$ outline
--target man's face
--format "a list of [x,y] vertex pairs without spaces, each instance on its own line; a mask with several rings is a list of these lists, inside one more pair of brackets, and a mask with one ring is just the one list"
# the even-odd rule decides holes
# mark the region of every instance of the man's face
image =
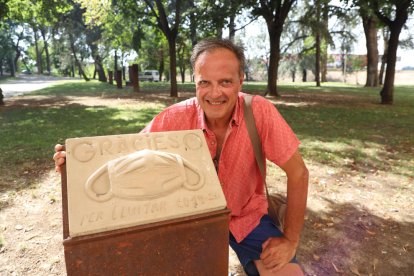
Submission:
[[195,71],[196,93],[198,101],[204,112],[209,126],[213,124],[228,124],[233,112],[243,81],[243,76],[240,75],[240,69],[238,60],[234,53],[227,49],[223,48],[219,48],[211,51],[202,53],[197,59],[195,63]]

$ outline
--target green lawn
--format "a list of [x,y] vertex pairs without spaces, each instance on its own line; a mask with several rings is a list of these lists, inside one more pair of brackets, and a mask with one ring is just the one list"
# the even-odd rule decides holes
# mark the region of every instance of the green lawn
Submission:
[[[391,106],[379,105],[379,90],[341,84],[328,83],[319,88],[310,84],[281,84],[279,88],[283,98],[275,99],[277,107],[302,141],[302,153],[306,159],[351,169],[366,170],[387,170],[410,177],[414,177],[414,93],[414,86],[400,86],[395,88],[395,104]],[[28,100],[29,105],[9,106],[0,108],[1,138],[0,143],[0,191],[17,182],[18,187],[31,184],[26,181],[20,183],[22,176],[49,168],[53,165],[51,158],[54,144],[63,143],[66,138],[139,132],[152,117],[173,101],[167,102],[169,86],[164,83],[141,83],[141,94],[155,95],[147,102],[129,89],[118,89],[112,86],[94,81],[87,82],[79,81],[60,84],[31,94],[42,96],[40,100]],[[266,87],[264,83],[245,83],[244,91],[256,94],[264,94]],[[91,100],[110,99],[111,105],[104,104],[95,106],[82,104],[81,99],[87,97]],[[194,92],[194,84],[179,84],[179,91]],[[116,104],[118,99],[131,99],[132,104]],[[69,97],[77,97],[81,101],[75,103]]]

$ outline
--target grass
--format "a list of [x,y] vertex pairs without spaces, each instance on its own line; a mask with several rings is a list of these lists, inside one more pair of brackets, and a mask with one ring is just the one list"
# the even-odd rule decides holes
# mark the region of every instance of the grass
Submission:
[[[414,116],[414,86],[400,86],[395,89],[395,104],[391,106],[379,105],[378,89],[371,89],[355,86],[333,83],[327,83],[318,88],[306,83],[304,84],[281,84],[279,88],[283,99],[274,99],[279,110],[294,130],[302,142],[302,153],[306,159],[339,167],[363,171],[384,170],[414,178],[414,125],[411,120]],[[80,81],[63,83],[31,94],[56,99],[54,104],[42,104],[0,109],[1,138],[0,143],[0,191],[14,185],[24,187],[35,184],[29,176],[35,173],[36,168],[52,168],[53,144],[64,143],[65,138],[87,136],[136,133],[141,129],[160,111],[168,104],[160,97],[154,97],[151,104],[138,99],[131,89],[120,90],[113,86],[93,81],[87,82]],[[141,94],[164,94],[164,99],[168,97],[169,85],[164,83],[141,83]],[[104,98],[113,98],[112,105],[91,106],[70,102],[66,97],[91,97],[97,100]],[[244,91],[256,94],[263,94],[267,86],[263,83],[245,83]],[[179,84],[179,91],[194,92],[194,83]],[[116,98],[133,99],[133,104],[125,105],[116,103]]]

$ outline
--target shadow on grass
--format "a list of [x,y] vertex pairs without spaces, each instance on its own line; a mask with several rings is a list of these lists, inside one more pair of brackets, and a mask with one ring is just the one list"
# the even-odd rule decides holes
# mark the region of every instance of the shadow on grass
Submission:
[[298,254],[298,259],[303,266],[307,275],[334,275],[339,273],[345,275],[412,275],[414,266],[414,241],[413,222],[402,222],[377,216],[366,211],[351,203],[342,203],[334,202],[324,199],[328,206],[322,211],[315,212],[308,210],[304,229]]

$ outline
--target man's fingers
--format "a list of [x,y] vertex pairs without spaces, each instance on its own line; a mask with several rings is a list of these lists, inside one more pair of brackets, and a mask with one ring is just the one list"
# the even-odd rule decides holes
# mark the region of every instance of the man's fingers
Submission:
[[65,151],[65,146],[60,144],[56,144],[55,147],[55,152],[64,151]]
[[53,161],[54,159],[56,163],[57,162],[60,160],[60,162],[64,162],[64,160],[66,157],[66,152],[60,151],[58,152],[56,152],[53,156]]
[[58,152],[63,150],[63,146],[60,144],[56,144],[55,147],[55,152]]
[[262,245],[262,251],[265,250],[271,239],[269,237]]

